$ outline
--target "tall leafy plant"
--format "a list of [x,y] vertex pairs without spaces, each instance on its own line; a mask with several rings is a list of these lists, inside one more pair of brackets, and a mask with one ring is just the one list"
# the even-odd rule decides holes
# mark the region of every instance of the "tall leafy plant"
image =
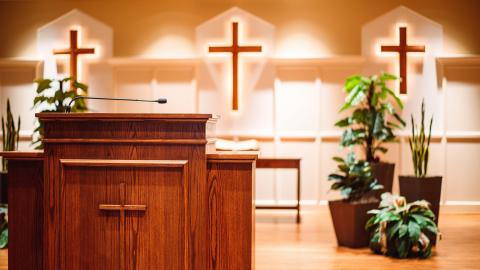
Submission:
[[414,118],[412,114],[411,117],[412,135],[409,139],[409,143],[412,155],[412,159],[414,171],[416,177],[425,177],[427,173],[429,157],[429,148],[431,137],[431,133],[433,120],[433,116],[431,117],[429,127],[428,136],[426,136],[425,131],[425,105],[422,99],[421,114],[421,119],[420,126],[415,125]]
[[333,158],[338,164],[338,169],[336,173],[333,173],[328,176],[329,180],[334,182],[331,186],[331,190],[339,190],[344,199],[348,201],[358,201],[371,191],[383,188],[374,177],[369,163],[365,161],[356,159],[354,152],[349,153],[345,159],[338,157]]
[[376,253],[399,258],[414,257],[426,258],[431,256],[431,252],[432,244],[429,237],[436,237],[438,231],[434,221],[435,217],[434,213],[430,210],[428,202],[423,200],[407,203],[405,197],[395,196],[389,193],[383,193],[379,209],[370,210],[368,213],[375,215],[369,219],[365,228],[371,232],[370,247]]
[[[66,78],[58,80],[45,79],[36,79],[37,87],[36,91],[37,95],[34,100],[34,108],[41,112],[64,112],[70,101],[74,98],[80,95],[87,95],[88,86],[76,81],[73,82],[73,87],[77,90],[72,90],[65,87],[65,83],[69,82],[72,78]],[[42,139],[44,134],[44,128],[43,123],[38,122],[34,131],[34,139],[32,143],[35,147],[35,149],[43,149]],[[71,108],[71,112],[82,112],[87,110],[87,107],[83,99],[78,99]]]
[[396,76],[386,73],[380,75],[367,77],[356,75],[347,78],[345,84],[344,89],[348,95],[343,106],[341,107],[340,112],[350,109],[354,109],[351,115],[338,121],[335,125],[338,127],[346,128],[342,135],[341,142],[341,146],[348,146],[361,145],[364,151],[367,162],[378,162],[379,158],[376,154],[379,152],[386,153],[388,149],[383,146],[383,143],[390,142],[395,139],[394,130],[403,128],[405,123],[395,109],[391,102],[393,100],[399,107],[403,109],[403,104],[398,96],[387,86],[388,82],[397,80]]
[[[20,134],[20,129],[21,123],[20,116],[18,116],[17,124],[16,127],[11,110],[11,107],[9,99],[7,99],[6,122],[3,115],[1,119],[2,129],[2,151],[14,151],[18,149],[19,140]],[[4,159],[2,159],[2,171],[7,171],[7,161]]]

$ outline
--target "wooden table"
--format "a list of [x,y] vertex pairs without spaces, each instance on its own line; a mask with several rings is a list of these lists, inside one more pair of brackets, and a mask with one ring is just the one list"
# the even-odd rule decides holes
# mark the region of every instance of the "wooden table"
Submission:
[[268,205],[257,205],[255,209],[295,209],[297,212],[296,222],[299,223],[301,222],[300,211],[301,185],[300,168],[300,164],[301,158],[288,158],[284,157],[272,158],[268,158],[262,157],[264,158],[258,158],[256,165],[256,169],[267,169],[265,168],[274,169],[297,169],[297,201],[296,205],[291,206],[287,205],[288,206]]

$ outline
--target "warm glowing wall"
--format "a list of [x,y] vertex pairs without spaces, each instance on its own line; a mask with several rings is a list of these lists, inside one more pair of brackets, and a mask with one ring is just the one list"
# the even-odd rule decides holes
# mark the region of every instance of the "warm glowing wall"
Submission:
[[480,2],[469,0],[448,1],[430,0],[415,1],[401,0],[370,0],[366,1],[350,0],[309,0],[289,1],[267,0],[183,0],[142,1],[104,0],[78,1],[50,0],[46,1],[0,1],[0,58],[23,56],[35,56],[35,41],[37,28],[74,8],[78,8],[112,27],[114,32],[114,56],[136,56],[144,54],[161,57],[174,55],[186,57],[192,57],[194,50],[193,44],[196,26],[215,15],[233,6],[237,6],[270,22],[277,28],[277,43],[276,53],[282,56],[289,56],[292,50],[298,50],[298,39],[307,40],[308,50],[317,56],[345,54],[359,54],[361,50],[360,33],[362,24],[400,5],[404,5],[441,24],[445,28],[445,53],[459,53],[476,54],[480,53],[480,30],[476,14],[480,8]]

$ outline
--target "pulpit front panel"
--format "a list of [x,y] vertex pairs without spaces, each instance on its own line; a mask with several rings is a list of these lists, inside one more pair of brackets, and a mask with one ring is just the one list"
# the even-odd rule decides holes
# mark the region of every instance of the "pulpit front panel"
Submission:
[[60,159],[62,171],[60,187],[60,202],[59,209],[61,218],[59,222],[59,269],[99,269],[103,270],[144,269],[187,269],[188,245],[187,198],[188,194],[187,161],[153,160],[112,160]]

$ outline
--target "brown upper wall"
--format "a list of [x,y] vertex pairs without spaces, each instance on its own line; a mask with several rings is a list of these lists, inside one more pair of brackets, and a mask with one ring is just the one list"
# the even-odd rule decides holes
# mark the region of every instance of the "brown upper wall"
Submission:
[[79,9],[111,26],[114,32],[114,57],[138,56],[154,41],[170,33],[179,34],[190,40],[194,40],[195,27],[210,18],[232,7],[237,6],[260,17],[276,26],[277,39],[285,38],[291,33],[292,25],[305,27],[313,38],[321,42],[334,55],[359,55],[361,50],[361,25],[400,5],[403,5],[441,24],[444,28],[444,45],[446,54],[480,54],[480,31],[478,13],[480,9],[480,1],[476,0],[268,0],[147,0],[128,1],[124,0],[11,0],[2,0],[0,4],[0,58],[36,55],[36,32],[37,28],[75,8]]

